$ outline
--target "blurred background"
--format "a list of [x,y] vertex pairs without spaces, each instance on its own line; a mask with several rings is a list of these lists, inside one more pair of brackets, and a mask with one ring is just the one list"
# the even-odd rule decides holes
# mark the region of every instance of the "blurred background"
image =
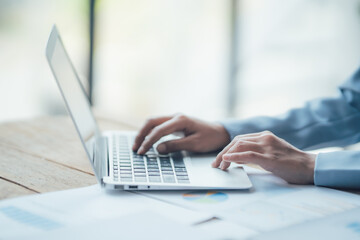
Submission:
[[52,25],[56,22],[64,43],[97,112],[116,118],[129,120],[137,124],[151,116],[180,112],[208,120],[220,120],[226,118],[244,118],[256,115],[276,115],[292,107],[300,106],[309,99],[338,94],[337,86],[350,76],[360,64],[360,0],[174,0],[0,0],[0,121],[10,121],[43,115],[66,114],[63,101],[45,58],[45,47]]

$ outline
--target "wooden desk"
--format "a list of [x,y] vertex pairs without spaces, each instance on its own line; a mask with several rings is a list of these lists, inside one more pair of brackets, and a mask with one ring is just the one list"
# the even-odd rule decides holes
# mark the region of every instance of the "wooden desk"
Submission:
[[[4,123],[0,124],[0,199],[8,198],[30,194],[62,190],[92,185],[97,183],[91,167],[71,119],[64,116],[51,117],[49,116],[23,121]],[[101,130],[135,130],[132,126],[112,120],[97,118],[98,122],[100,126]]]

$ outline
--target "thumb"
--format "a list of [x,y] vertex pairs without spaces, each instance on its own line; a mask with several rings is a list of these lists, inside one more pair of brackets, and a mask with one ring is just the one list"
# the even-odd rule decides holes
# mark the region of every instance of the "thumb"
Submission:
[[168,153],[173,152],[184,150],[191,150],[192,145],[191,142],[192,138],[190,137],[185,137],[179,139],[167,141],[162,143],[158,145],[157,150],[160,154],[164,154]]

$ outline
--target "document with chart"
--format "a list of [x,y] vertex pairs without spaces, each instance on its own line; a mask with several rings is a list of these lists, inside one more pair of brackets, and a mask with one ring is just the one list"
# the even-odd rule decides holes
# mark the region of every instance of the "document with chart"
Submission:
[[313,186],[304,186],[290,185],[281,179],[271,174],[248,174],[254,186],[253,191],[187,191],[166,193],[156,192],[148,192],[143,195],[160,200],[168,202],[193,210],[209,213],[215,216],[243,226],[258,232],[266,232],[296,224],[306,222],[314,219],[318,219],[360,207],[360,196],[353,194],[331,189]]

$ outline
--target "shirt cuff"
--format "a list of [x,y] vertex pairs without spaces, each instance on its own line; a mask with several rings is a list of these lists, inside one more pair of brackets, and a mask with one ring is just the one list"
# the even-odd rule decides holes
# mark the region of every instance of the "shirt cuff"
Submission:
[[360,189],[360,151],[335,151],[337,152],[322,153],[318,154],[315,164],[314,177],[314,184],[319,186],[323,186],[337,188],[353,188]]

